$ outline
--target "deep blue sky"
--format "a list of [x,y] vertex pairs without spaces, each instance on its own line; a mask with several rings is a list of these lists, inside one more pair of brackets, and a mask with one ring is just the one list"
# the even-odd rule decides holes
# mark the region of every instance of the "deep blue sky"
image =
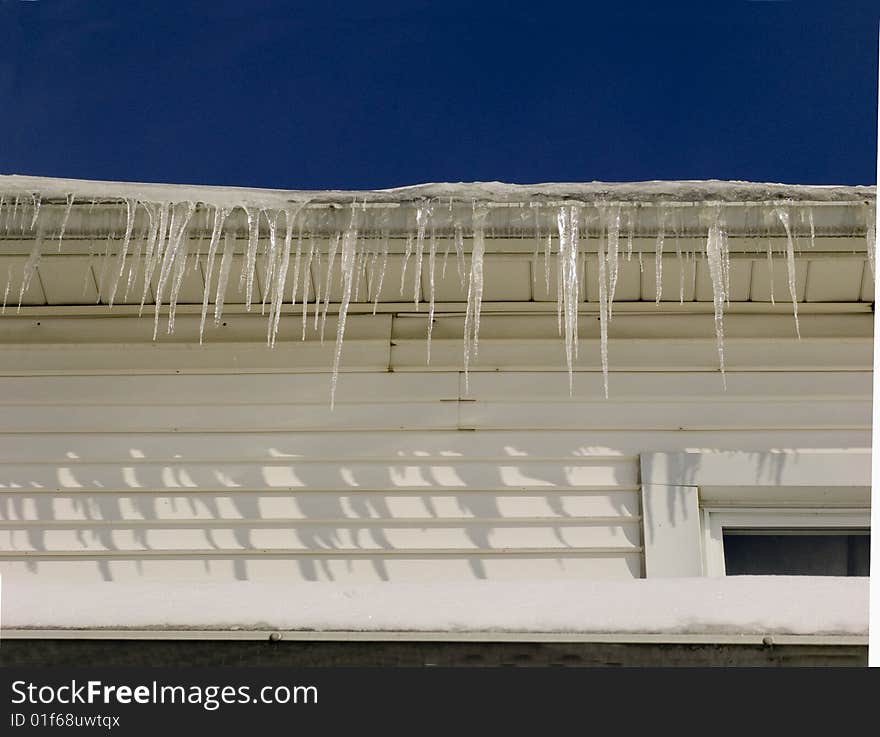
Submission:
[[348,2],[67,0],[0,0],[0,172],[70,177],[294,188],[381,188],[428,181],[498,180],[516,182],[710,178],[811,183],[873,183],[875,176],[878,2],[788,2],[630,3],[535,2]]

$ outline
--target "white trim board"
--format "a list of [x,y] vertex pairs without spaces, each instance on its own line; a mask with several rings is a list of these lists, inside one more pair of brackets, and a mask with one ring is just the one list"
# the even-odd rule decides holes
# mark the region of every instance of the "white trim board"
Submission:
[[735,506],[741,494],[743,502],[753,506],[758,493],[764,497],[764,507],[778,499],[782,502],[779,506],[796,503],[805,508],[833,511],[836,504],[828,498],[838,489],[843,503],[863,508],[857,501],[864,496],[871,483],[871,454],[869,449],[841,449],[822,451],[647,453],[640,458],[645,562],[645,573],[648,578],[712,575],[705,562],[705,540],[701,516],[702,498],[723,499],[726,505]]

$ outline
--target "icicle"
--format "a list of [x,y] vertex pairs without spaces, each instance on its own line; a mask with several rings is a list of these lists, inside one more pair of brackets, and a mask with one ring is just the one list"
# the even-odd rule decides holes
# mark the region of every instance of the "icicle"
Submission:
[[169,302],[169,314],[167,330],[168,335],[174,333],[176,309],[179,294],[185,274],[187,265],[189,242],[187,238],[183,238],[174,258],[174,274],[172,282],[172,287]]
[[532,260],[532,280],[533,288],[537,286],[539,254],[542,240],[541,235],[539,213],[538,206],[532,203],[535,234],[534,250]]
[[10,224],[14,229],[15,218],[17,217],[18,211],[20,204],[20,197],[17,195],[15,198],[11,215],[7,220],[6,229],[7,235],[9,232]]
[[427,224],[431,218],[433,206],[431,202],[427,201],[420,204],[416,210],[416,216],[417,230],[415,248],[416,259],[414,272],[414,291],[413,296],[415,305],[417,310],[421,295],[422,267],[423,255]]
[[[284,291],[289,264],[292,245],[294,222],[306,203],[303,203],[293,210],[285,209],[285,230],[284,241],[278,264],[275,269],[270,305],[270,313],[267,340],[270,347],[274,347],[280,323],[280,319],[284,300]],[[302,239],[301,230],[297,242],[295,265],[293,278],[294,284],[291,302],[295,304],[296,284],[299,277],[300,255]]]
[[619,251],[620,219],[620,208],[616,207],[609,223],[607,232],[608,246],[607,258],[608,262],[608,319],[611,320],[613,304],[618,277],[619,263],[618,259]]
[[644,267],[643,254],[641,250],[638,253],[639,266],[640,268],[640,273],[644,274]]
[[471,265],[468,283],[467,302],[464,329],[464,367],[466,392],[468,388],[468,374],[471,357],[477,357],[481,306],[483,289],[483,260],[485,244],[485,236],[484,231],[488,210],[485,206],[479,206],[475,202],[473,216],[473,247],[471,257]]
[[436,234],[432,223],[429,251],[428,269],[429,273],[429,310],[427,330],[426,359],[426,363],[430,365],[431,349],[431,343],[435,310],[435,272],[436,250]]
[[156,267],[162,258],[163,245],[167,231],[170,207],[170,203],[164,203],[158,207],[158,212],[153,212],[152,207],[147,207],[151,222],[151,229],[145,253],[145,272],[144,287],[138,315],[142,314],[146,299],[149,293],[153,275]]
[[133,283],[140,269],[141,252],[147,239],[149,228],[149,223],[145,223],[141,230],[140,236],[133,242],[135,243],[131,258],[129,262],[129,268],[126,283],[126,289],[124,294],[123,301],[128,301],[129,294]]
[[209,243],[205,266],[203,299],[199,330],[199,343],[202,344],[206,319],[210,297],[210,292],[214,265],[224,223],[229,214],[229,208],[214,207],[214,214],[212,231]]
[[[158,324],[164,290],[173,267],[177,261],[178,252],[181,248],[181,244],[185,239],[185,234],[190,220],[195,210],[195,202],[186,202],[175,205],[172,210],[167,243],[163,257],[156,290],[154,318],[154,330],[153,339],[156,340],[158,332]],[[169,313],[169,321],[173,324],[175,303],[172,303]],[[188,245],[183,246],[184,260]],[[172,291],[175,286],[172,282]]]
[[134,226],[137,204],[135,200],[128,198],[126,201],[126,224],[123,239],[117,259],[117,264],[116,277],[111,285],[108,303],[111,309],[113,305],[120,280],[124,272],[126,260]]
[[400,295],[403,296],[405,287],[405,278],[409,260],[412,254],[413,248],[413,238],[411,234],[407,234],[405,249],[401,272]]
[[259,223],[261,211],[244,207],[247,218],[248,226],[248,242],[245,257],[245,263],[240,275],[239,286],[239,292],[244,286],[245,292],[245,303],[247,312],[251,310],[257,251],[259,240]]
[[[315,253],[316,264],[315,268],[316,278],[315,276],[314,323],[313,330],[318,331],[321,310],[320,306],[322,302],[321,280],[320,276],[322,272],[322,253],[319,247]],[[338,241],[338,234],[337,235],[337,243]]]
[[563,267],[564,251],[562,242],[560,237],[557,254],[556,285],[557,319],[557,330],[560,337],[563,335],[563,306],[564,298],[563,275]]
[[726,381],[724,355],[723,312],[726,298],[724,276],[723,236],[720,221],[720,210],[716,212],[714,220],[709,227],[706,245],[706,254],[713,290],[714,317],[716,337],[716,342],[723,385],[726,390]]
[[311,267],[315,250],[315,243],[314,236],[310,234],[308,255],[303,273],[303,283],[302,336],[302,340],[305,340],[307,326],[308,306],[309,295],[311,284]]
[[[347,314],[352,294],[353,282],[356,277],[356,248],[358,235],[357,224],[355,220],[356,212],[353,208],[350,224],[342,238],[340,271],[341,271],[343,291],[338,317],[337,332],[331,378],[330,405],[332,411],[335,403],[335,395],[344,337],[344,333]],[[325,318],[326,316],[326,301],[325,303]]]
[[790,293],[797,336],[800,340],[797,299],[796,277],[794,247],[793,237],[790,226],[790,217],[788,211],[778,208],[774,211],[782,224],[786,234],[787,243],[786,248],[786,257],[788,276],[788,284]]
[[36,225],[40,210],[42,201],[40,193],[32,193],[32,203],[33,212],[31,221],[29,229],[33,231]]
[[560,270],[563,276],[561,294],[565,317],[564,341],[569,380],[570,396],[573,392],[573,368],[577,353],[577,332],[579,295],[578,272],[579,242],[579,211],[573,206],[567,207],[560,207],[557,214],[557,224],[559,240]]
[[811,250],[815,250],[815,228],[814,213],[812,208],[808,208],[808,217],[810,233],[810,244]]
[[634,217],[631,210],[627,214],[628,225],[627,236],[627,240],[626,257],[628,262],[632,260],[634,233]]
[[[277,245],[277,223],[280,212],[275,209],[270,215],[267,211],[266,215],[269,229],[269,240],[268,249],[265,259],[265,264],[263,284],[263,291],[261,303],[261,314],[265,315],[265,308],[268,299],[271,305],[271,290],[270,285],[273,284],[276,268],[278,267],[277,260],[280,254]],[[272,321],[270,318],[269,322],[271,326]]]
[[774,290],[774,267],[772,245],[772,241],[770,235],[769,228],[768,226],[767,247],[767,253],[769,273],[770,297],[771,304],[775,305]]
[[10,291],[12,279],[12,265],[10,264],[8,268],[7,280],[4,292],[2,307],[2,311],[0,311],[0,314],[5,314],[7,304],[8,296]]
[[[295,308],[299,286],[302,267],[303,224],[301,223],[298,231],[296,251],[294,261],[294,268],[293,281],[291,289],[291,306]],[[303,281],[308,277],[305,274]]]
[[112,244],[115,238],[115,232],[111,230],[105,243],[105,250],[101,262],[101,267],[98,279],[96,303],[100,302],[101,298],[105,296],[106,278],[112,251]]
[[597,257],[598,265],[599,299],[600,325],[600,352],[603,377],[604,393],[606,400],[609,396],[608,379],[608,324],[609,320],[608,303],[608,294],[606,270],[606,258],[603,239],[600,234]]
[[665,239],[665,223],[666,213],[661,211],[658,215],[658,231],[655,244],[655,263],[656,285],[656,304],[659,305],[661,301],[662,293],[663,250]]
[[74,193],[68,193],[65,200],[67,200],[65,210],[62,219],[58,236],[58,252],[61,251],[62,242],[66,229],[67,224],[71,213],[74,202]]
[[[324,301],[322,314],[321,316],[320,339],[323,344],[324,338],[324,331],[330,298],[333,272],[333,268],[337,252],[342,236],[338,231],[330,241],[324,290]],[[354,225],[354,209],[353,207],[351,220],[345,235],[347,238],[351,232],[354,232],[356,238],[356,231],[353,231]],[[316,306],[316,322],[317,320],[317,304]]]
[[215,325],[219,325],[221,320],[232,264],[233,257],[235,246],[235,239],[232,234],[227,230],[224,239],[224,247],[221,259],[215,296],[214,319]]
[[875,278],[876,258],[876,227],[875,216],[871,211],[871,207],[866,207],[866,249],[869,266],[872,278]]
[[456,224],[454,231],[455,248],[456,256],[457,269],[462,290],[464,290],[465,278],[465,272],[464,241],[463,228],[460,224]]
[[383,285],[386,272],[389,249],[389,235],[388,231],[383,231],[382,238],[381,263],[379,270],[378,280],[375,285],[373,301],[373,307],[372,314],[375,315]]
[[[22,282],[18,302],[18,311],[20,311],[24,294],[28,289],[37,269],[42,253],[43,242],[42,225],[36,236],[30,254],[23,268]],[[5,306],[5,297],[4,299],[4,308]]]

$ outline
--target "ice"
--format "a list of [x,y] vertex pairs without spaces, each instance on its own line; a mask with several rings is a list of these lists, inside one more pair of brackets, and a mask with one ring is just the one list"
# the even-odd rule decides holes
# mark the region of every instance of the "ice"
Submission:
[[776,208],[775,213],[782,224],[786,235],[786,256],[788,285],[791,299],[797,337],[800,338],[797,297],[794,245],[792,232],[790,222],[790,214],[787,209],[780,208]]
[[[351,221],[341,240],[341,256],[340,267],[343,284],[343,293],[338,315],[337,332],[331,378],[330,399],[331,411],[335,404],[335,396],[342,351],[346,319],[353,288],[353,282],[356,277],[356,250],[358,235],[356,216],[357,211],[353,207]],[[326,301],[324,317],[326,319]]]
[[[338,232],[333,235],[330,241],[325,283],[324,286],[324,302],[320,325],[320,339],[322,343],[324,339],[324,332],[329,305],[333,275],[333,268],[342,234]],[[346,234],[352,231],[354,224],[354,208],[352,210],[351,222]],[[316,299],[316,310],[315,317],[317,326],[318,304],[321,298]]]
[[719,358],[719,365],[723,384],[726,389],[726,381],[724,357],[724,343],[723,320],[724,305],[726,301],[724,239],[720,211],[716,211],[713,221],[709,227],[706,243],[706,254],[713,291],[714,317],[717,350]]
[[429,249],[429,312],[427,329],[426,352],[426,364],[430,364],[431,344],[435,310],[435,274],[436,252],[437,247],[435,231],[432,226]]
[[[43,237],[42,232],[37,232],[30,254],[24,266],[22,282],[19,295],[18,304],[18,310],[20,310],[23,297],[29,286],[35,274],[42,254],[43,242]],[[5,306],[5,297],[4,299],[4,308]]]
[[558,301],[564,314],[564,336],[566,361],[568,371],[570,395],[573,392],[573,368],[577,355],[579,288],[578,274],[580,211],[574,206],[564,206],[558,209],[557,220],[559,243],[559,270],[562,286]]
[[229,214],[229,209],[220,207],[213,207],[214,212],[212,231],[206,258],[204,278],[205,282],[199,330],[199,343],[203,342],[204,331],[210,296],[214,264],[224,224]]
[[122,244],[117,259],[117,267],[115,272],[116,276],[111,286],[109,298],[109,308],[113,306],[117,290],[125,269],[125,265],[129,247],[132,237],[135,221],[135,217],[138,204],[134,199],[126,199],[126,225]]
[[[311,268],[316,246],[314,237],[310,237],[309,242],[309,249],[303,274],[303,290],[302,313],[302,340],[305,340],[307,326],[309,293],[311,284]],[[316,301],[316,310],[317,308],[317,299]]]
[[384,231],[382,235],[381,256],[381,261],[378,270],[378,276],[375,282],[370,284],[373,291],[373,307],[372,314],[375,316],[386,273],[389,249],[389,236],[388,231]]
[[69,192],[66,196],[66,207],[62,219],[58,235],[58,251],[61,251],[62,242],[75,199],[75,195]]
[[619,269],[619,244],[621,217],[620,207],[614,209],[610,217],[607,227],[607,240],[608,248],[606,257],[608,262],[608,293],[607,297],[608,305],[608,319],[611,320],[612,316],[612,310],[618,277]]
[[256,264],[257,251],[259,240],[259,226],[261,210],[254,208],[245,208],[248,225],[248,239],[244,267],[240,274],[239,289],[245,288],[245,307],[247,311],[251,311]]
[[150,292],[152,277],[161,256],[164,245],[168,223],[170,203],[163,203],[159,205],[147,204],[146,206],[151,225],[145,252],[145,275],[143,292],[140,304],[139,314],[142,314],[146,300]]
[[[188,246],[186,238],[186,229],[195,210],[195,202],[185,202],[173,205],[169,224],[167,244],[162,255],[162,259],[157,286],[156,285],[153,340],[157,338],[159,318],[165,286],[180,252],[185,260]],[[169,316],[169,329],[173,326],[176,295],[173,295]]]
[[876,278],[876,217],[870,208],[865,208],[866,212],[866,249],[869,266],[872,278]]
[[406,238],[406,243],[401,272],[400,295],[403,296],[405,287],[405,280],[408,264],[413,252],[413,244],[414,240],[412,234],[408,234]]
[[603,238],[599,238],[597,257],[598,265],[599,299],[600,329],[600,355],[603,378],[604,395],[607,400],[609,393],[608,366],[608,324],[609,320],[607,276],[606,271],[606,256]]
[[415,261],[413,285],[413,297],[416,308],[418,308],[421,294],[422,266],[424,247],[427,225],[431,218],[433,207],[431,201],[418,204],[416,211],[416,219],[417,227],[415,247]]
[[[719,367],[724,379],[724,316],[734,292],[731,243],[742,245],[741,235],[754,239],[752,260],[764,258],[758,239],[765,237],[772,303],[775,238],[784,235],[786,267],[796,333],[800,337],[795,266],[801,244],[815,250],[817,233],[845,233],[865,226],[866,256],[872,274],[876,268],[873,192],[856,188],[794,188],[777,185],[694,183],[643,183],[637,185],[543,185],[520,189],[496,183],[477,185],[435,185],[351,196],[344,205],[338,193],[286,193],[178,188],[155,185],[122,185],[110,192],[105,184],[54,185],[48,192],[31,183],[0,191],[0,231],[15,249],[26,241],[25,259],[13,251],[20,275],[9,272],[3,301],[22,300],[39,272],[45,243],[87,248],[98,284],[98,300],[114,305],[143,283],[139,312],[151,301],[155,302],[154,337],[163,305],[168,304],[168,331],[173,332],[178,301],[185,278],[205,267],[198,342],[203,343],[209,306],[213,296],[215,324],[220,322],[231,277],[237,279],[247,311],[256,299],[265,317],[267,346],[276,345],[287,289],[292,312],[301,312],[304,340],[312,301],[314,326],[322,339],[328,314],[339,314],[331,382],[335,398],[347,319],[352,303],[373,301],[372,312],[377,312],[390,254],[403,252],[400,289],[418,305],[427,301],[426,360],[429,364],[438,294],[437,273],[441,254],[443,276],[453,249],[465,298],[463,344],[465,374],[472,368],[478,353],[488,239],[534,238],[533,242],[511,246],[530,260],[532,288],[540,284],[540,258],[543,250],[545,291],[551,294],[551,259],[556,259],[556,315],[571,392],[578,351],[579,265],[584,244],[599,239],[597,271],[590,258],[587,277],[598,282],[600,341],[604,389],[608,394],[608,332],[623,277],[621,262],[637,256],[641,273],[653,239],[657,305],[664,308],[663,270],[669,270],[674,236],[679,275],[679,301],[693,294],[699,258],[705,258],[710,277]],[[705,249],[693,247],[695,235],[706,238]],[[615,196],[613,192],[630,192],[635,199]],[[538,303],[530,307],[540,314],[546,307]],[[761,195],[760,202],[736,200]],[[634,288],[627,275],[627,295]],[[465,237],[473,242],[466,253]]]
[[[655,244],[655,263],[656,285],[656,304],[660,305],[662,294],[662,289],[663,251],[665,239],[665,213],[661,212],[659,218],[659,224]],[[641,261],[641,251],[639,255]]]
[[235,237],[231,232],[227,231],[224,236],[224,248],[219,269],[215,299],[214,319],[215,325],[219,325],[221,320],[230,276],[235,245]]
[[[261,314],[265,314],[265,310],[267,299],[271,303],[270,295],[272,291],[271,285],[273,284],[275,272],[278,265],[275,261],[280,257],[277,240],[277,230],[280,211],[274,210],[266,213],[269,231],[269,241],[268,248],[266,253],[263,280],[263,285],[261,305]],[[269,322],[271,326],[272,321],[270,318]]]
[[485,246],[485,223],[489,210],[484,206],[479,206],[475,203],[473,213],[473,242],[470,272],[468,282],[467,303],[464,327],[464,353],[463,357],[466,391],[468,387],[468,374],[471,358],[477,358],[481,307],[484,281],[483,268],[483,261]]

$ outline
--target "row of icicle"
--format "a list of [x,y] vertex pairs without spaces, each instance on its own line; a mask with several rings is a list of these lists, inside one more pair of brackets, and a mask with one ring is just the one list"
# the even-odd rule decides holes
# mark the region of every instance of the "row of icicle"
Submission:
[[[248,312],[253,306],[258,257],[264,259],[262,313],[268,306],[267,344],[274,347],[284,304],[301,305],[303,341],[310,315],[323,340],[336,261],[342,284],[329,401],[334,404],[348,309],[357,300],[361,276],[367,278],[373,297],[373,315],[384,283],[391,235],[388,229],[368,227],[366,206],[352,202],[346,227],[331,234],[326,254],[316,247],[316,236],[304,232],[302,213],[308,202],[299,202],[282,209],[241,206],[247,221],[246,235],[225,227],[234,208],[205,204],[209,235],[204,261],[204,288],[199,333],[201,343],[212,302],[214,324],[220,324],[232,270],[237,237],[247,235],[243,264],[237,279]],[[543,249],[545,289],[551,292],[551,264],[555,254],[558,331],[563,338],[570,392],[578,353],[579,281],[578,276],[582,237],[589,226],[598,226],[598,279],[601,361],[606,398],[608,394],[608,334],[621,261],[633,259],[634,208],[565,204],[555,207],[555,227],[542,233],[536,207],[534,229],[536,267]],[[142,314],[155,279],[154,341],[158,336],[161,307],[168,293],[168,334],[174,331],[177,300],[187,268],[203,256],[199,249],[193,254],[189,228],[200,203],[190,201],[161,203],[126,198],[124,227],[108,236],[99,279],[99,301],[103,295],[112,307],[118,296],[127,301],[143,263],[145,272],[139,310]],[[412,260],[412,295],[417,309],[422,294],[423,262],[427,259],[428,314],[426,359],[429,364],[435,305],[435,273],[439,262],[444,277],[452,248],[461,285],[466,292],[463,356],[465,378],[478,353],[484,279],[485,225],[490,205],[473,202],[469,224],[456,221],[441,258],[433,214],[440,201],[424,200],[415,204],[415,228],[405,236],[400,295],[405,294],[407,268]],[[654,250],[658,305],[662,299],[663,253],[672,237],[681,267],[679,300],[684,300],[684,262],[705,256],[713,291],[715,331],[721,376],[725,380],[723,315],[730,298],[730,248],[721,204],[702,210],[707,234],[704,253],[682,251],[679,242],[681,228],[669,209],[660,211]],[[61,246],[75,198],[68,194],[58,233],[46,234],[40,220],[41,197],[36,193],[9,201],[0,196],[0,235],[33,237],[35,243],[23,267],[18,306],[29,286],[47,243]],[[786,236],[785,260],[796,335],[800,338],[795,275],[796,233],[790,206],[782,204],[768,209],[769,218],[780,225]],[[867,256],[873,276],[875,265],[874,219],[867,218]],[[801,224],[808,228],[811,246],[816,242],[813,209],[801,209]],[[326,261],[326,279],[310,290],[312,267],[320,270],[323,257]],[[2,302],[5,311],[13,276],[10,270]],[[771,302],[773,253],[768,236],[767,254],[771,271]],[[471,237],[470,259],[465,253],[465,232]],[[135,231],[138,212],[145,213],[139,233]],[[211,294],[214,271],[218,273],[213,298]],[[292,284],[286,284],[292,260]],[[636,253],[643,270],[643,252]],[[113,242],[119,241],[118,251],[113,254]]]

